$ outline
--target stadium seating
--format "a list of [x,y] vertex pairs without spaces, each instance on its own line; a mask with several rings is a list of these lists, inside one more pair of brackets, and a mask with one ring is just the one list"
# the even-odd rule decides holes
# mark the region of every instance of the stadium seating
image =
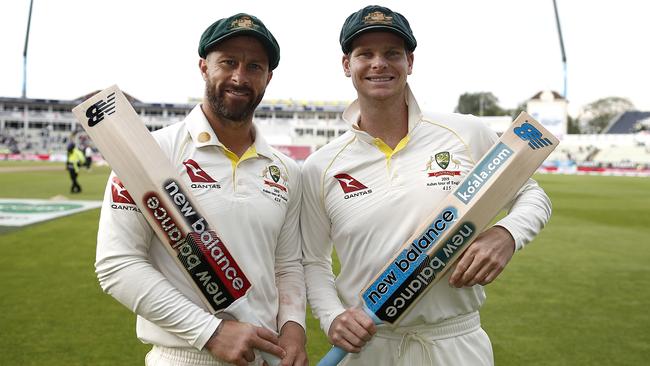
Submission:
[[[81,145],[87,141],[87,137],[72,115],[71,109],[85,97],[72,101],[8,98],[0,97],[0,154],[49,154],[63,156],[68,142],[73,141]],[[604,134],[592,135],[565,135],[560,145],[547,161],[557,162],[556,166],[565,165],[568,161],[571,165],[600,166],[650,166],[650,133],[639,130],[646,125],[650,126],[650,112],[629,111],[622,114],[615,119]],[[346,132],[349,126],[340,117],[348,102],[316,102],[285,100],[264,100],[255,112],[255,121],[260,131],[272,145],[309,147],[311,152]],[[148,129],[152,131],[180,121],[188,114],[198,101],[182,104],[145,103],[129,96],[132,103],[141,116]],[[510,124],[510,117],[482,117],[487,124],[499,134]]]

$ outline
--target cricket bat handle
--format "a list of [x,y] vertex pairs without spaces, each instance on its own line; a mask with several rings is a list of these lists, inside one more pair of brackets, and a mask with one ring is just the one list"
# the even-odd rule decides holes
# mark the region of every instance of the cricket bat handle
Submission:
[[[333,346],[330,350],[319,362],[316,366],[336,366],[347,356],[348,352],[337,346]],[[365,312],[374,322],[377,325],[384,324],[371,310],[364,306],[363,309]]]
[[[263,325],[249,304],[246,297],[242,297],[229,306],[226,312],[234,316],[238,321],[250,324],[259,327],[264,327]],[[255,354],[261,356],[264,361],[270,366],[280,366],[281,359],[272,354],[256,350],[255,349]]]
[[339,364],[348,353],[343,349],[336,346],[333,346],[330,350],[319,362],[316,366],[335,366]]
[[279,366],[281,362],[281,359],[276,356],[275,355],[260,351],[255,352],[259,352],[263,360],[270,366]]

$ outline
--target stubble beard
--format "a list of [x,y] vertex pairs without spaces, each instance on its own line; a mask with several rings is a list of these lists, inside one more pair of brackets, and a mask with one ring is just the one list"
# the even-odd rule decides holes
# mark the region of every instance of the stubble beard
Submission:
[[[264,90],[254,99],[249,100],[247,103],[238,105],[227,105],[225,95],[225,85],[218,88],[209,80],[206,84],[206,94],[210,109],[217,117],[223,121],[228,121],[237,124],[243,124],[248,121],[251,121],[255,110],[263,98],[264,94]],[[229,87],[237,90],[248,91],[250,95],[254,95],[253,91],[249,88],[245,87]]]

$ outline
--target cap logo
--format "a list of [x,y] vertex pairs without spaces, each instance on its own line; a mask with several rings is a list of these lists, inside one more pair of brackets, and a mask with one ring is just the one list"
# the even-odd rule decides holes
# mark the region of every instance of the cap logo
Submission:
[[363,20],[364,24],[389,24],[389,25],[393,23],[393,17],[391,16],[387,16],[383,13],[379,11],[375,11],[365,16]]
[[257,26],[254,24],[252,19],[248,16],[243,16],[241,17],[236,19],[232,22],[230,27],[231,29],[236,28],[253,28]]

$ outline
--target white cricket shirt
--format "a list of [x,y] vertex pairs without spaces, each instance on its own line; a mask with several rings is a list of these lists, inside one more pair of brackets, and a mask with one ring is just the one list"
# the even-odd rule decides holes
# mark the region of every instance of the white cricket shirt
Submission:
[[[386,264],[442,199],[457,186],[462,179],[498,139],[495,133],[476,117],[457,114],[422,114],[411,92],[407,86],[408,122],[408,134],[393,150],[381,141],[358,129],[359,107],[356,101],[345,110],[343,118],[353,126],[350,130],[310,156],[302,167],[303,185],[303,199],[301,215],[301,228],[303,236],[303,260],[309,303],[326,334],[333,319],[347,308],[362,304],[359,293]],[[445,277],[432,287],[399,324],[406,326],[436,322],[478,310],[486,298],[481,285],[457,289],[448,284],[448,277],[454,271],[448,271]],[[515,239],[516,249],[520,249],[536,235],[549,219],[551,211],[550,200],[534,180],[529,180],[509,205],[509,214],[496,224],[506,228]],[[331,256],[333,246],[340,260],[341,270],[336,280],[331,268]]]
[[[301,264],[301,241],[299,229],[301,182],[299,167],[294,161],[269,146],[259,133],[250,149],[240,158],[225,148],[219,141],[198,104],[184,121],[155,132],[154,136],[167,156],[160,156],[169,159],[196,198],[211,225],[218,233],[246,275],[252,286],[247,295],[249,303],[265,327],[277,331],[289,320],[297,322],[305,328],[305,301],[303,268]],[[210,314],[145,220],[112,173],[106,188],[99,226],[96,263],[96,271],[101,285],[104,290],[137,314],[137,336],[142,342],[169,347],[194,347],[201,350],[221,320]]]

